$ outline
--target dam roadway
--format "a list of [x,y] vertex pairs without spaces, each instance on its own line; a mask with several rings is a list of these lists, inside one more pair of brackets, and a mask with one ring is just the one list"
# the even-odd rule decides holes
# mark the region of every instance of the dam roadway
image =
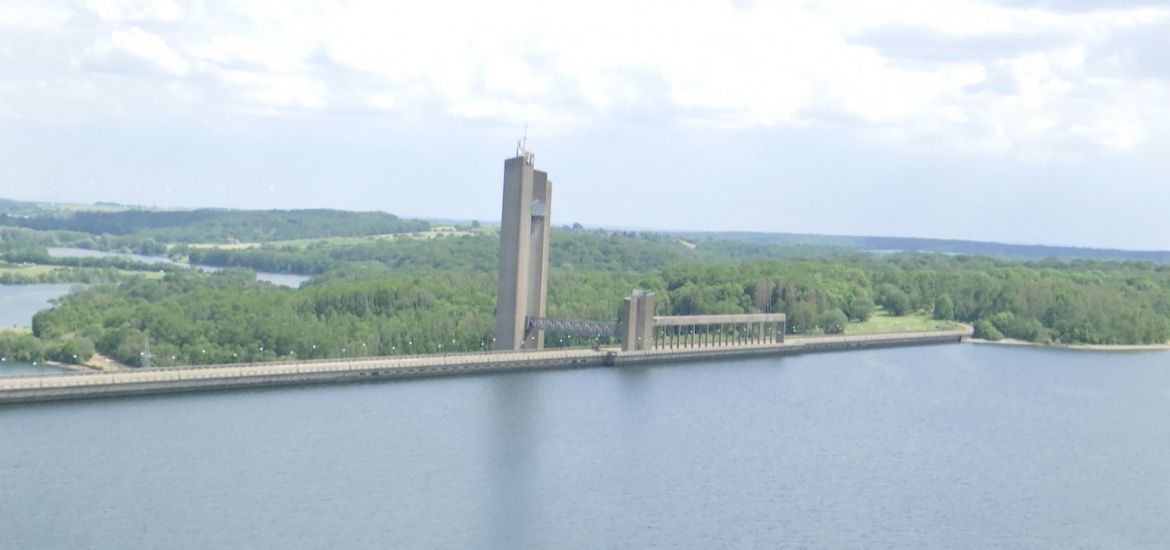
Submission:
[[625,352],[609,348],[576,348],[524,351],[500,351],[434,355],[422,355],[195,366],[17,376],[0,378],[0,403],[21,403],[46,401],[309,384],[354,382],[538,369],[632,365],[842,350],[864,347],[898,346],[958,342],[971,335],[970,328],[946,331],[809,337],[790,337],[784,344],[772,343],[682,347]]

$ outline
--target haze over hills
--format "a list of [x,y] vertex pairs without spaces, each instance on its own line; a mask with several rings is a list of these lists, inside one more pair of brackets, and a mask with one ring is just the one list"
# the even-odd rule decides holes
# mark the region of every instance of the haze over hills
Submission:
[[[140,359],[148,327],[153,352],[180,364],[273,360],[294,354],[298,357],[333,357],[368,343],[373,354],[395,354],[414,343],[416,351],[482,350],[492,335],[500,244],[497,227],[475,222],[451,227],[385,213],[332,210],[132,210],[101,212],[18,206],[24,214],[0,214],[0,284],[85,283],[60,303],[32,318],[33,333],[0,340],[0,350],[25,359],[87,357],[95,350],[131,366]],[[551,316],[566,319],[610,320],[631,288],[656,293],[657,309],[675,316],[784,312],[794,333],[841,331],[879,317],[879,325],[933,327],[935,321],[971,323],[977,336],[993,340],[1006,337],[1040,343],[1112,345],[1164,345],[1170,338],[1170,262],[1048,259],[1057,254],[1135,258],[1132,252],[1018,246],[922,239],[704,232],[678,233],[592,229],[576,224],[552,229],[548,248]],[[257,281],[257,272],[298,275],[305,279],[296,290]],[[53,247],[103,251],[100,256],[54,253]],[[1005,259],[951,252],[973,249],[1015,256]],[[128,252],[170,259],[165,265],[124,255]],[[210,274],[187,266],[205,266],[218,270]],[[1142,259],[1165,259],[1150,252]]]
[[[446,219],[410,220],[389,214],[322,209],[306,210],[239,210],[216,208],[183,210],[151,208],[113,203],[77,204],[68,203],[54,204],[20,201],[0,198],[0,225],[16,226],[40,230],[61,230],[124,234],[136,227],[179,228],[184,225],[229,222],[259,212],[274,223],[261,232],[229,227],[226,232],[246,240],[250,235],[265,240],[299,238],[308,223],[320,234],[330,222],[343,222],[350,214],[355,224],[345,224],[344,230],[327,236],[358,236],[426,229],[429,223],[461,225],[476,223],[471,221]],[[1046,258],[1170,262],[1170,251],[1154,250],[1132,250],[991,242],[934,238],[727,231],[635,231],[673,237],[682,241],[734,248],[752,244],[805,247],[811,252],[818,249],[833,249],[863,252],[898,252],[903,251],[977,255],[1010,259],[1042,259]],[[630,232],[624,229],[611,228],[606,231]]]
[[702,239],[718,239],[765,244],[799,245],[842,248],[860,251],[884,252],[889,251],[911,251],[978,255],[1012,259],[1033,259],[1056,258],[1060,259],[1145,260],[1160,262],[1170,262],[1170,251],[1150,251],[1005,243],[909,237],[823,235],[786,233],[727,232],[700,232],[677,233],[685,238]]

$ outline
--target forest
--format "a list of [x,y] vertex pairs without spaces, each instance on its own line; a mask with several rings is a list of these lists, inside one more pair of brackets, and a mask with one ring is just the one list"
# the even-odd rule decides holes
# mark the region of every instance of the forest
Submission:
[[431,224],[421,220],[408,220],[383,212],[350,212],[334,210],[279,210],[263,211],[203,209],[186,211],[130,210],[113,212],[87,211],[35,216],[0,213],[0,228],[20,228],[36,230],[53,242],[45,244],[153,255],[166,254],[167,244],[188,243],[224,243],[228,241],[256,242],[333,237],[351,237],[408,233],[427,230]]
[[[138,266],[106,264],[61,266],[65,269],[119,269],[127,275],[108,282],[98,278],[34,317],[32,334],[0,338],[0,353],[26,351],[46,357],[72,357],[74,350],[94,349],[125,364],[138,365],[149,342],[154,365],[190,364],[480,350],[491,347],[495,298],[497,237],[490,230],[450,236],[239,249],[171,246],[171,256],[231,268],[211,274],[175,267],[149,277],[131,275]],[[1060,260],[1014,260],[920,252],[875,254],[815,245],[787,245],[711,239],[692,242],[676,235],[554,228],[550,246],[549,316],[616,321],[621,299],[635,288],[656,292],[658,313],[678,315],[784,311],[789,317],[788,330],[795,334],[833,333],[882,311],[890,316],[923,315],[972,324],[978,336],[990,339],[1010,338],[1039,343],[1148,344],[1170,341],[1170,265],[1146,261]],[[6,261],[61,261],[43,257],[46,232],[27,230],[0,232],[0,251]],[[314,275],[297,290],[255,281],[252,269]],[[548,334],[548,346],[593,345],[601,343]]]

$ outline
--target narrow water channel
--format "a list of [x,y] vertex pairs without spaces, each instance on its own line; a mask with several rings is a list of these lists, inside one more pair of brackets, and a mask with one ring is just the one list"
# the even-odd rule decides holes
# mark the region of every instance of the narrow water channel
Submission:
[[[193,265],[174,262],[168,258],[125,253],[117,253],[74,248],[50,247],[48,251],[50,256],[59,258],[70,257],[119,257],[147,263],[163,263],[188,267],[193,267],[205,271],[217,271],[221,269],[213,266]],[[258,271],[256,275],[258,281],[263,281],[291,288],[297,288],[310,277],[304,275],[262,272]]]

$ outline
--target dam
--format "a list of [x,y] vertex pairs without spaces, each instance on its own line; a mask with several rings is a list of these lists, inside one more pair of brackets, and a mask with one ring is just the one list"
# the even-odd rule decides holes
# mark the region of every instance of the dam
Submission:
[[[869,347],[958,342],[972,333],[969,329],[863,335],[787,336],[787,315],[776,312],[717,314],[695,311],[673,315],[657,314],[655,292],[636,289],[620,304],[617,322],[547,317],[548,245],[552,200],[552,183],[547,173],[535,169],[535,156],[520,142],[513,158],[505,160],[494,350],[484,352],[167,367],[22,376],[0,379],[0,403],[14,403],[277,386],[367,381],[572,367],[599,367],[792,354]],[[545,348],[546,333],[595,338],[596,348]],[[601,346],[602,342],[617,343],[611,347]]]
[[314,360],[249,364],[230,364],[22,376],[0,379],[0,404],[9,404],[78,399],[332,383],[346,383],[545,369],[587,367],[620,367],[625,365],[658,364],[726,358],[772,356],[878,347],[956,343],[971,335],[970,329],[925,332],[804,337],[790,337],[784,342],[743,343],[718,347],[693,346],[625,351],[615,348],[568,348],[521,351],[496,351],[459,354],[377,357],[356,359]]

